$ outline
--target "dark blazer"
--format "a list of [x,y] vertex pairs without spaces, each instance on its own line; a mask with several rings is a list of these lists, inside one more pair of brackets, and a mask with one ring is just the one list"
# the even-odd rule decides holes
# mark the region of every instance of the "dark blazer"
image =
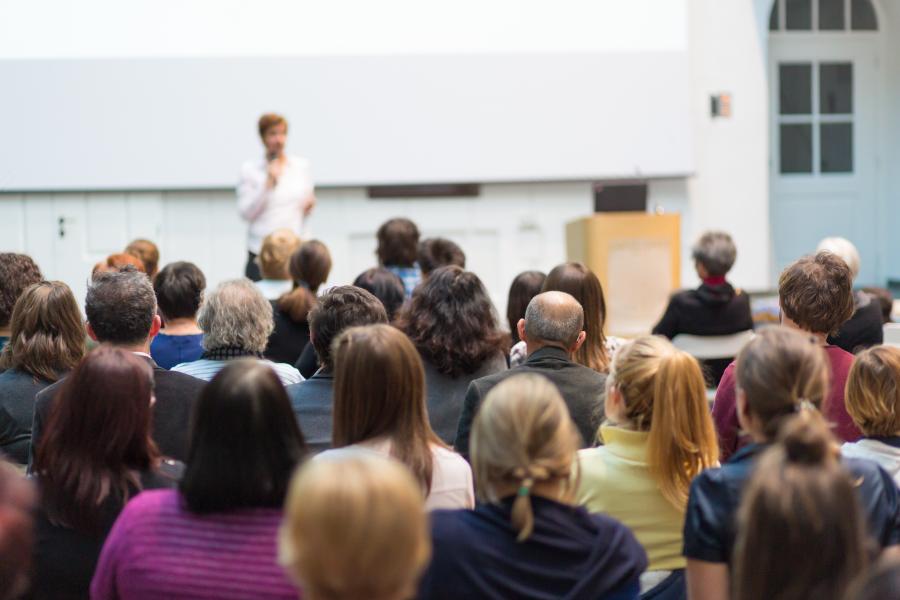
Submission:
[[514,368],[473,381],[468,388],[459,422],[454,446],[459,453],[468,459],[470,430],[478,408],[489,391],[501,381],[520,373],[536,373],[547,377],[559,390],[568,408],[571,417],[582,437],[582,448],[593,445],[599,425],[604,417],[604,399],[606,375],[574,362],[564,350],[556,347],[543,347],[531,354],[524,363]]
[[51,384],[51,382],[38,378],[24,371],[13,368],[0,374],[0,450],[10,460],[19,464],[27,463],[36,394]]
[[309,379],[319,370],[318,358],[312,343],[310,341],[302,351],[299,357],[295,363],[293,363],[295,367],[305,379]]
[[274,328],[269,337],[268,343],[264,353],[264,357],[274,362],[290,364],[295,364],[309,341],[310,334],[308,321],[296,322],[278,307],[277,301],[271,301],[273,312]]
[[332,442],[333,396],[333,371],[323,368],[305,381],[287,386],[287,391],[291,404],[308,447],[311,453],[316,454],[331,448]]
[[[195,404],[207,382],[183,373],[165,370],[157,365],[152,359],[141,355],[153,367],[155,403],[153,407],[153,437],[162,455],[184,462],[187,457],[190,418]],[[45,425],[49,416],[57,391],[64,380],[60,380],[37,394],[35,398],[35,407],[31,441],[29,449],[29,471]]]
[[855,303],[855,311],[849,320],[843,324],[837,334],[828,338],[828,343],[839,347],[850,353],[855,353],[866,348],[883,343],[883,325],[880,304],[868,294],[858,290],[854,295]]

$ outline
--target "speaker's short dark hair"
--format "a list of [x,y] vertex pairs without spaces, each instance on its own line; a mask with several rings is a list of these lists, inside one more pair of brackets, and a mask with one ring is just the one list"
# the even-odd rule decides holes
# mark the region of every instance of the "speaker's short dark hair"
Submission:
[[206,285],[206,281],[203,273],[194,263],[180,261],[168,264],[157,275],[153,283],[159,309],[164,319],[192,318],[196,316],[202,302],[203,295]]

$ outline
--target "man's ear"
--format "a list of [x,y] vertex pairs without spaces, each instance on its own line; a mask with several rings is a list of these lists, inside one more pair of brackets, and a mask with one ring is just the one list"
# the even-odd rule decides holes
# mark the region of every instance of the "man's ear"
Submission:
[[160,331],[162,323],[161,317],[155,313],[148,336],[148,340],[152,341]]
[[90,339],[94,341],[95,342],[99,342],[99,341],[90,323],[86,321],[85,325],[86,331]]
[[517,322],[516,328],[518,333],[519,339],[527,343],[527,339],[525,333],[525,322],[524,317]]
[[740,426],[744,431],[749,431],[752,418],[748,408],[748,404],[746,398],[746,393],[740,388],[736,386],[735,393],[737,418]]
[[570,354],[573,354],[578,351],[583,344],[586,338],[586,332],[581,331],[569,351]]

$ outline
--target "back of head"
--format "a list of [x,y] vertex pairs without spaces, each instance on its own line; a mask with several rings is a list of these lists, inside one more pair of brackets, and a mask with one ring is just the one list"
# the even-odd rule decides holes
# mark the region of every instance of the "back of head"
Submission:
[[259,355],[265,350],[269,336],[274,328],[272,306],[253,283],[246,279],[236,279],[223,282],[210,293],[200,310],[198,324],[205,334],[203,345],[206,350],[233,348]]
[[697,241],[692,249],[692,257],[697,264],[702,266],[710,277],[724,277],[731,269],[736,259],[736,248],[730,234],[720,231],[710,231],[704,233]]
[[628,423],[639,431],[649,431],[647,454],[651,471],[666,499],[680,510],[685,510],[691,480],[700,472],[718,462],[718,442],[707,404],[704,380],[699,364],[693,357],[677,349],[665,337],[645,336],[628,343],[616,353],[607,383],[607,395],[612,387],[621,394]]
[[512,522],[519,534],[519,541],[529,538],[533,528],[533,517],[529,492],[535,483],[559,481],[563,489],[570,494],[569,481],[576,452],[580,444],[579,436],[559,391],[549,380],[537,374],[519,374],[502,381],[488,393],[476,416],[472,430],[470,455],[478,494],[483,501],[499,503],[508,490],[518,490],[513,507]]
[[603,331],[606,309],[602,287],[596,275],[581,263],[572,262],[559,265],[549,272],[541,291],[560,291],[571,295],[583,307],[584,321],[583,328],[586,334],[585,341],[575,354],[575,360],[580,364],[601,372],[608,371],[609,357],[605,345],[606,341]]
[[519,342],[517,327],[518,321],[524,318],[526,309],[531,299],[539,293],[546,279],[546,275],[539,271],[525,271],[516,276],[511,285],[509,290],[507,306],[507,319],[513,343]]
[[387,221],[380,226],[376,235],[378,244],[376,254],[381,265],[388,266],[409,267],[415,264],[418,254],[419,231],[416,225],[411,220],[404,218],[395,218]]
[[396,326],[407,334],[421,354],[440,372],[452,377],[474,373],[489,359],[507,350],[505,338],[498,328],[494,307],[480,279],[473,273],[456,266],[446,266],[436,270],[415,289],[410,300],[397,316]]
[[424,276],[428,275],[437,268],[452,265],[465,269],[466,259],[465,254],[459,246],[451,240],[444,238],[428,238],[419,243],[418,254],[418,262]]
[[89,286],[85,303],[85,307],[88,323],[99,341],[120,345],[135,345],[144,343],[148,338],[157,309],[156,298],[152,285],[144,273],[129,267],[122,271],[98,273]]
[[292,471],[305,455],[306,447],[286,393],[274,371],[266,364],[250,360],[238,360],[230,363],[216,375],[204,389],[194,409],[190,447],[186,468],[180,487],[188,508],[195,513],[209,513],[256,507],[282,507]]
[[77,303],[70,289],[65,283],[55,281],[34,284],[25,290],[18,299],[12,314],[10,341],[0,356],[0,367],[19,369],[46,381],[55,381],[63,373],[73,368],[83,358],[85,347],[85,330]]
[[736,386],[745,396],[748,412],[758,419],[768,439],[773,439],[786,418],[798,413],[805,402],[817,407],[821,405],[829,390],[830,369],[824,351],[811,336],[785,327],[771,326],[758,331],[752,340],[743,348],[736,361]]
[[829,237],[821,240],[817,247],[816,252],[829,252],[844,260],[850,270],[852,279],[855,280],[859,273],[860,267],[860,256],[858,251],[854,244],[845,238],[839,237]]
[[866,437],[886,437],[900,435],[900,348],[889,346],[875,346],[859,353],[853,363],[847,380],[845,406],[854,422]]
[[145,267],[147,275],[152,279],[157,275],[160,256],[159,250],[155,243],[146,239],[137,239],[128,244],[124,252],[137,258],[142,262]]
[[97,263],[92,270],[92,279],[95,279],[98,275],[103,273],[118,272],[128,269],[133,269],[143,273],[147,272],[146,267],[142,260],[138,257],[132,254],[126,253],[109,254],[103,261]]
[[854,300],[852,288],[853,278],[849,268],[843,259],[829,252],[821,252],[815,255],[803,257],[787,267],[781,274],[779,280],[779,301],[783,314],[803,330],[818,334],[834,334],[854,313]]
[[263,240],[258,258],[261,274],[264,279],[281,280],[291,279],[288,264],[292,255],[300,246],[301,241],[292,230],[281,228],[267,235]]
[[574,297],[564,292],[552,291],[542,293],[536,296],[529,302],[525,314],[525,335],[530,343],[539,343],[545,345],[556,345],[566,349],[570,348],[575,344],[582,329],[584,321],[583,309]]
[[400,330],[385,324],[347,328],[334,342],[332,352],[334,359],[334,387],[333,446],[342,447],[381,437],[388,437],[391,441],[391,454],[408,466],[426,491],[430,490],[433,469],[431,446],[438,441],[429,424],[425,400],[425,377],[420,357],[412,343]]
[[305,322],[311,309],[316,301],[316,291],[327,279],[332,266],[331,256],[326,246],[318,240],[312,240],[302,244],[291,256],[289,262],[289,272],[295,286],[293,290],[285,294],[278,299],[278,308],[297,323]]
[[882,319],[883,324],[892,323],[893,304],[894,300],[893,295],[889,290],[881,287],[870,287],[862,287],[862,291],[872,297],[872,300],[878,303],[881,309]]
[[40,270],[34,261],[27,255],[15,253],[0,253],[0,328],[6,328],[9,324],[13,309],[18,298],[24,290],[33,284],[40,282],[43,278]]
[[153,287],[156,295],[160,313],[167,320],[188,318],[192,319],[196,317],[203,300],[203,296],[206,285],[206,279],[201,270],[194,263],[179,261],[167,265],[161,270],[153,281]]
[[851,580],[866,566],[866,527],[854,484],[839,462],[839,450],[824,421],[816,412],[805,411],[786,423],[778,437],[778,442],[761,457],[744,492],[740,510],[735,559],[735,575],[731,585],[738,600],[765,598],[804,598],[841,599]]
[[315,600],[392,600],[414,596],[416,584],[430,557],[431,541],[421,492],[407,470],[390,460],[370,454],[354,453],[318,459],[307,463],[293,479],[285,508],[285,517],[280,534],[279,562],[289,571],[308,595]]
[[388,323],[387,314],[383,305],[376,297],[366,290],[353,286],[336,286],[321,296],[309,315],[311,341],[321,365],[327,368],[332,368],[331,346],[335,338],[344,330],[350,327],[380,323]]
[[384,306],[389,321],[393,321],[396,314],[406,300],[405,291],[402,279],[395,273],[383,267],[375,267],[367,270],[360,274],[353,282],[353,286],[364,289],[372,294],[381,301]]

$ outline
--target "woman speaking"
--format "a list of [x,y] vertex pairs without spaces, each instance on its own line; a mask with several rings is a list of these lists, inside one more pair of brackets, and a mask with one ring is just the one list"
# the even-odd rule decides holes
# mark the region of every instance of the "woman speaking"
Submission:
[[254,281],[261,280],[261,275],[256,259],[265,236],[279,228],[288,228],[301,235],[304,218],[310,214],[316,203],[308,160],[299,157],[287,156],[284,152],[288,126],[286,119],[280,115],[269,113],[259,119],[258,128],[266,153],[266,158],[244,162],[237,192],[239,214],[249,223],[248,236],[248,259],[244,275]]

